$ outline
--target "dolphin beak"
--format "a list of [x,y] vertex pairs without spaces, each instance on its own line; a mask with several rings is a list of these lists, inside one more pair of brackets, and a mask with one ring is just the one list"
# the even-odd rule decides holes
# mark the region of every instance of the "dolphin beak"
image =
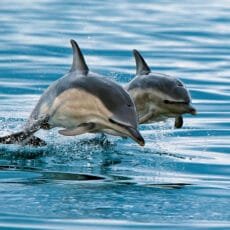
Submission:
[[196,115],[197,114],[197,110],[192,106],[190,104],[189,109],[189,111],[188,112],[193,115]]
[[140,133],[137,129],[130,127],[128,127],[126,128],[129,133],[130,133],[130,137],[141,146],[144,146],[145,145],[145,141],[141,134]]

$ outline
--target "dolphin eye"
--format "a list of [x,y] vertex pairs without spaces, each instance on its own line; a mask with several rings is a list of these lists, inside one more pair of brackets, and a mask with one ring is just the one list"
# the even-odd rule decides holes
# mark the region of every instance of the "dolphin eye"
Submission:
[[177,81],[177,86],[182,87],[183,87],[183,84],[179,81]]
[[189,103],[189,101],[173,101],[167,100],[163,100],[164,103],[167,104],[181,105],[185,104],[183,105],[188,105]]
[[167,100],[162,101],[166,104],[170,104],[172,103],[168,100]]
[[132,107],[132,105],[131,104],[127,104],[128,107]]

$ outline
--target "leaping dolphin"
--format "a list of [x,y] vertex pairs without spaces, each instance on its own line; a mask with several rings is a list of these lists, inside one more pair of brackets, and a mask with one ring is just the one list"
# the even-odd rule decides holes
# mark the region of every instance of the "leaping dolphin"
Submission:
[[149,67],[142,56],[137,50],[133,50],[133,54],[135,58],[136,66],[136,77],[125,87],[134,101],[137,110],[139,122],[141,124],[145,123],[149,123],[166,120],[166,119],[171,117],[175,117],[175,127],[180,129],[183,125],[183,119],[182,114],[188,113],[194,115],[196,114],[196,110],[191,104],[191,97],[188,91],[185,86],[180,80],[164,74],[156,73],[151,72]]
[[23,130],[8,136],[0,137],[0,143],[11,144],[22,144],[45,145],[44,141],[32,135],[40,129],[51,129],[56,127],[65,128],[58,131],[61,135],[72,136],[88,133],[93,133],[100,132],[132,138],[135,141],[143,147],[145,141],[138,130],[138,125],[135,105],[127,92],[120,86],[116,83],[108,79],[102,77],[94,73],[90,72],[82,53],[77,43],[73,40],[70,40],[73,50],[73,62],[70,71],[60,79],[51,84],[41,97],[31,114]]

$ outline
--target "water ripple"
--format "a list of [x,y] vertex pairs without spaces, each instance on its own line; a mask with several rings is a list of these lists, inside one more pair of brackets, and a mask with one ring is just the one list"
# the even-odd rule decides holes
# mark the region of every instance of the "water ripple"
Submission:
[[83,51],[90,69],[124,84],[133,78],[135,71],[135,63],[131,52],[134,48],[140,50],[153,71],[171,75],[180,78],[190,91],[198,113],[197,117],[185,116],[183,129],[173,130],[173,120],[163,123],[140,126],[147,143],[144,148],[140,148],[131,141],[108,136],[108,146],[102,146],[99,136],[91,135],[69,138],[59,136],[56,129],[50,132],[39,131],[38,136],[49,142],[46,148],[37,148],[14,146],[0,146],[0,183],[1,227],[28,229],[73,229],[77,226],[83,229],[87,227],[101,229],[125,229],[133,227],[141,229],[217,229],[227,229],[230,225],[229,206],[230,172],[229,168],[230,136],[230,74],[229,65],[230,39],[230,5],[228,0],[203,2],[196,0],[179,2],[167,0],[142,2],[135,0],[102,1],[96,0],[78,1],[72,0],[64,2],[59,0],[29,1],[10,1],[2,0],[0,4],[0,109],[0,135],[4,135],[20,129],[44,90],[52,82],[69,70],[72,59],[72,52],[69,42],[72,38],[77,40]]

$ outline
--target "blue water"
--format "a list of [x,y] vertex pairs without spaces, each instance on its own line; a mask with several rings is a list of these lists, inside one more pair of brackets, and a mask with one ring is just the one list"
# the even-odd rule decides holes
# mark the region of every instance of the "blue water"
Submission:
[[176,1],[163,0],[157,1],[106,0],[66,1],[56,0],[12,1],[0,0],[0,136],[19,130],[35,105],[40,96],[49,84],[60,77],[69,70],[72,59],[72,51],[69,43],[69,39],[75,39],[81,47],[91,70],[102,74],[123,84],[132,79],[135,71],[135,66],[131,51],[135,48],[141,52],[154,71],[179,77],[189,88],[198,113],[196,117],[187,115],[184,119],[184,127],[177,130],[173,129],[173,121],[141,126],[142,133],[146,140],[146,145],[143,149],[130,140],[109,137],[110,144],[106,148],[101,146],[99,136],[91,135],[69,138],[58,135],[57,130],[48,131],[39,131],[38,135],[48,142],[48,146],[39,148],[0,145],[0,227],[15,229],[105,229],[226,229],[230,228],[230,106],[230,4],[229,0],[207,1],[192,0]]

